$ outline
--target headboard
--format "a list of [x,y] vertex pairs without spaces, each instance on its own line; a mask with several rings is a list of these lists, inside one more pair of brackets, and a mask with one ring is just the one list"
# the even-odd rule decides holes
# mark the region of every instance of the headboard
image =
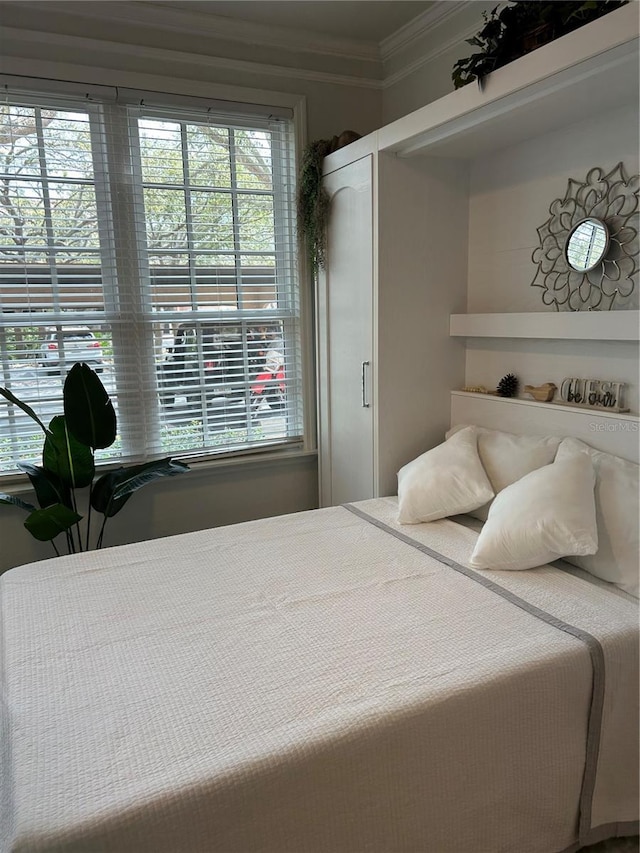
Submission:
[[635,415],[623,414],[615,415],[611,413],[517,399],[508,399],[476,393],[451,391],[451,427],[460,424],[474,424],[488,428],[523,434],[572,436],[599,450],[616,455],[638,464],[640,460],[640,419]]

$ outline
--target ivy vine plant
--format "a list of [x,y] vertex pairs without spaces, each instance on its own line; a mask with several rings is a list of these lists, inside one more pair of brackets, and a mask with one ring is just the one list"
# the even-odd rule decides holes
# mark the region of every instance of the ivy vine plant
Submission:
[[[5,388],[0,388],[0,395],[19,408],[37,423],[44,433],[42,465],[35,465],[29,462],[19,462],[18,466],[28,477],[35,493],[38,507],[14,495],[0,493],[0,503],[17,506],[29,513],[23,525],[37,540],[51,542],[56,555],[62,553],[54,540],[63,534],[68,554],[102,547],[107,520],[122,510],[133,493],[145,485],[161,477],[173,476],[190,470],[186,464],[166,458],[136,465],[108,470],[96,479],[94,451],[112,446],[116,438],[117,422],[114,407],[98,375],[86,363],[75,363],[66,376],[63,391],[63,414],[54,416],[47,427],[33,409]],[[78,511],[80,503],[78,491],[88,488],[86,521],[81,529],[83,518]],[[103,515],[92,542],[92,512]]]
[[578,28],[626,4],[628,0],[546,0],[514,0],[514,2],[494,7],[490,13],[483,12],[484,25],[474,37],[465,41],[478,50],[470,56],[457,61],[453,66],[452,79],[456,89],[474,80],[482,86],[484,78],[493,71],[537,48]]
[[325,267],[327,247],[327,234],[331,205],[331,199],[323,184],[323,161],[327,155],[359,139],[361,135],[351,130],[345,130],[338,136],[334,136],[330,139],[321,139],[308,143],[303,152],[297,197],[298,228],[303,239],[311,270],[314,276]]

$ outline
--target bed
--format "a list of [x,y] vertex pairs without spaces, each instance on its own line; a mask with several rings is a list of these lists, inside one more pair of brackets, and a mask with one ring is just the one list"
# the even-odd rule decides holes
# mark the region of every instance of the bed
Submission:
[[409,525],[398,522],[398,497],[388,497],[46,561],[10,571],[2,577],[3,663],[2,850],[56,853],[198,853],[559,853],[607,838],[638,833],[638,600],[568,563],[506,573],[468,568],[482,523],[467,516]]

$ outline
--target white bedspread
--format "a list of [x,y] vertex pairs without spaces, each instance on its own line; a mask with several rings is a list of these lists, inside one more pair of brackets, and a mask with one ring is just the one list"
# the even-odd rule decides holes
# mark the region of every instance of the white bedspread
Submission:
[[[634,601],[551,567],[520,573],[472,572],[470,578],[344,508],[330,508],[38,563],[8,572],[1,578],[3,634],[3,851],[86,853],[365,853],[554,853],[582,842],[638,830],[638,608]],[[357,508],[463,565],[478,534],[449,521],[399,528],[394,498],[358,503]],[[519,598],[507,600],[477,580],[484,576]],[[521,597],[545,613],[541,618],[517,604]]]

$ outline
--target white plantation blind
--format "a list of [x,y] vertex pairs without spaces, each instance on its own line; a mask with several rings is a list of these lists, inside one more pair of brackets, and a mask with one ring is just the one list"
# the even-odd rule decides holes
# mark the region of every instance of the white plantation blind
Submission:
[[[119,430],[116,445],[102,452],[103,459],[142,459],[162,455],[190,457],[271,447],[301,442],[303,421],[299,299],[293,225],[294,197],[294,131],[290,118],[197,110],[25,95],[7,98],[0,108],[0,384],[34,408],[45,422],[61,411],[62,379],[74,361],[85,361],[98,371],[117,408]],[[14,471],[17,460],[38,459],[42,436],[35,424],[19,409],[0,398],[0,473]]]

